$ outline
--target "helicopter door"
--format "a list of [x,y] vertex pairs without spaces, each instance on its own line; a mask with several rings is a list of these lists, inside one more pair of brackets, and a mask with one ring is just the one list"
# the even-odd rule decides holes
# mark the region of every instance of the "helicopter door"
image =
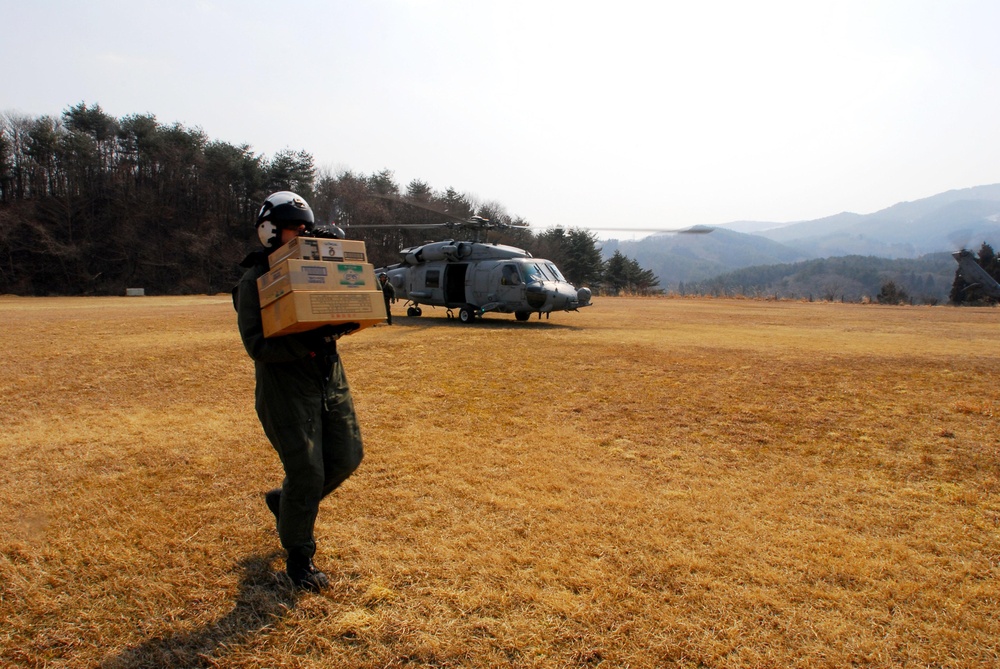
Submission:
[[463,263],[457,264],[448,264],[445,269],[445,303],[449,308],[455,306],[461,306],[467,304],[465,285],[468,265]]
[[502,302],[507,303],[509,308],[523,301],[524,283],[517,263],[504,263],[500,268],[499,285],[496,290],[498,297]]

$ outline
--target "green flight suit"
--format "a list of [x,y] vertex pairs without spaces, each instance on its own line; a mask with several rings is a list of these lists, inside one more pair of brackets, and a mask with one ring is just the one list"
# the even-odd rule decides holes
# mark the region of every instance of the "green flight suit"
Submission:
[[289,553],[311,558],[315,552],[314,527],[320,501],[334,490],[354,472],[363,458],[362,440],[347,379],[333,343],[326,343],[315,331],[269,338],[264,337],[256,279],[268,271],[266,252],[255,252],[240,264],[248,268],[233,292],[239,329],[245,348],[255,364],[256,385],[255,398],[256,411],[267,437],[278,454],[284,468],[278,530],[282,545]]

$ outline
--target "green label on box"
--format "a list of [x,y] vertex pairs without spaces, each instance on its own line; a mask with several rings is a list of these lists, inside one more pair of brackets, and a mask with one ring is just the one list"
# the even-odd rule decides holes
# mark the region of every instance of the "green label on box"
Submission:
[[365,286],[364,271],[363,265],[342,264],[338,264],[338,270],[340,274],[340,285],[344,286],[357,287]]

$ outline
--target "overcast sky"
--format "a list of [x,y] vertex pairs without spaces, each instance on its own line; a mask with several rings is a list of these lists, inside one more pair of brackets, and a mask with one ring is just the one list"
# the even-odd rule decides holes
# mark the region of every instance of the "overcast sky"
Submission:
[[0,0],[4,28],[0,48],[0,112],[55,116],[78,101],[99,105],[113,117],[152,112],[161,123],[199,127],[212,139],[250,145],[266,157],[286,148],[311,152],[318,167],[364,173],[391,169],[403,188],[412,178],[500,204],[540,228],[557,225],[614,228],[715,224],[744,220],[786,223],[851,211],[862,214],[952,189],[1000,182],[1000,2],[993,0],[738,1],[572,0],[287,0],[281,3],[249,0],[87,0]]

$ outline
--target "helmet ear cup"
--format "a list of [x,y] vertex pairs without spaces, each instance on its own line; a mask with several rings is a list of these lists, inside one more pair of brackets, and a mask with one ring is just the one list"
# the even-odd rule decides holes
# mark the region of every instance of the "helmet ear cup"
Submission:
[[265,248],[275,248],[278,241],[280,232],[277,226],[270,220],[263,220],[258,224],[257,229],[258,236],[261,243]]

